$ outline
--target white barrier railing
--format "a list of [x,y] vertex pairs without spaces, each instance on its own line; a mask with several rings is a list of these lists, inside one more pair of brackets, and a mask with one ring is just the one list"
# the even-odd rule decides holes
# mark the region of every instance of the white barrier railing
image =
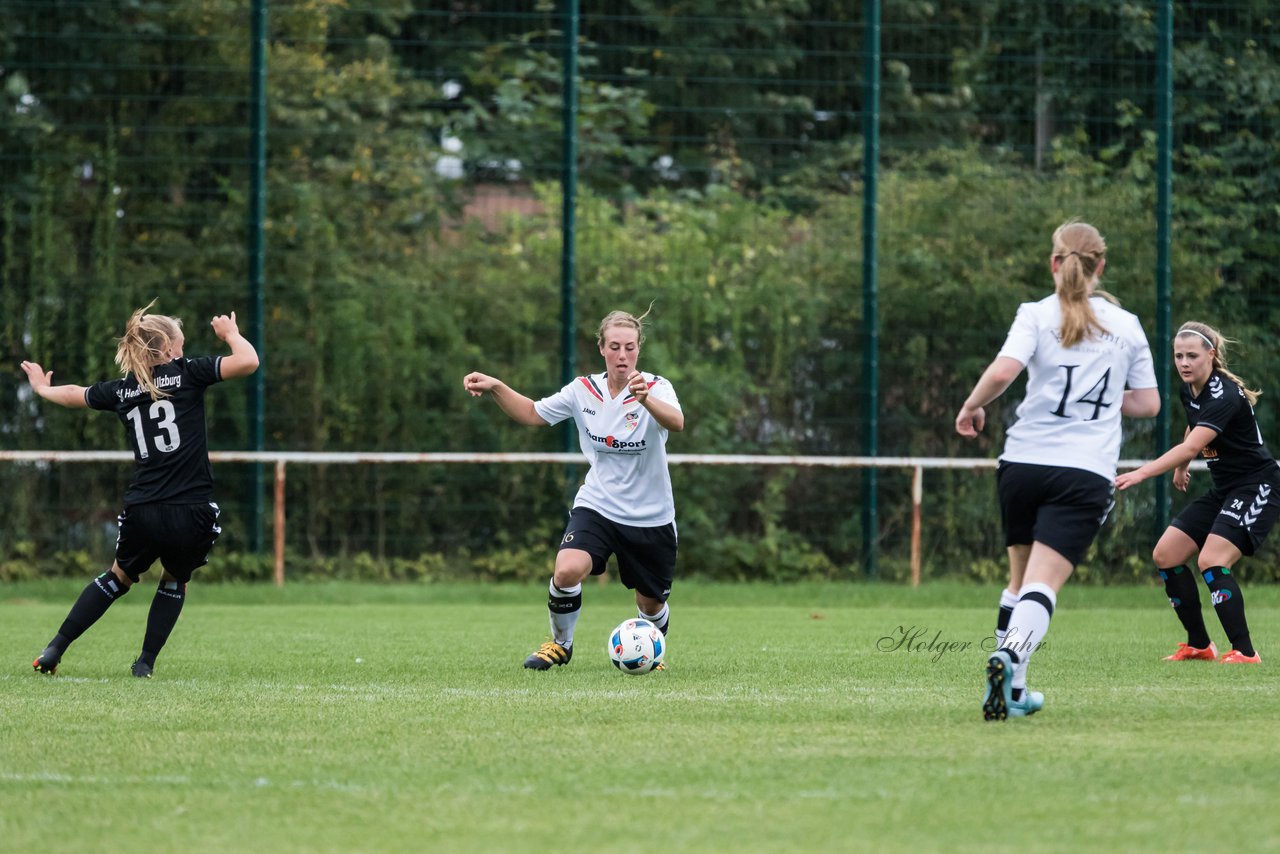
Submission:
[[[267,463],[274,465],[273,535],[274,559],[274,582],[278,587],[284,584],[286,464],[415,464],[534,463],[583,464],[585,460],[580,453],[522,452],[362,452],[210,451],[210,462]],[[672,465],[726,465],[912,469],[912,510],[910,568],[912,586],[920,584],[923,475],[924,469],[994,470],[998,460],[985,458],[890,457],[772,455],[672,454],[667,458]],[[0,451],[0,462],[133,462],[133,453],[125,451]],[[1118,465],[1122,471],[1143,465],[1144,460],[1121,460]],[[1192,468],[1204,471],[1204,462],[1195,462]]]

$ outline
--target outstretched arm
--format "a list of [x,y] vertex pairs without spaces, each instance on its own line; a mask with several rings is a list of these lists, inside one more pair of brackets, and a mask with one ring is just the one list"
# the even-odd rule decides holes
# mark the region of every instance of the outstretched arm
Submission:
[[1000,396],[1018,376],[1025,366],[1019,360],[1000,355],[989,365],[969,395],[956,417],[955,426],[957,433],[967,438],[974,438],[985,425],[985,406]]
[[465,390],[474,397],[482,397],[486,391],[490,392],[494,400],[507,415],[517,422],[529,426],[547,426],[547,422],[537,412],[531,399],[518,393],[496,378],[477,372],[472,372],[465,376],[463,381]]
[[222,357],[220,364],[221,378],[225,380],[247,376],[255,372],[259,365],[259,357],[253,345],[241,335],[238,329],[234,310],[230,315],[219,315],[214,317],[210,324],[218,338],[228,344],[232,350],[231,355]]
[[1212,428],[1198,426],[1188,432],[1182,442],[1175,446],[1155,460],[1146,463],[1137,469],[1120,474],[1115,481],[1116,489],[1124,490],[1151,477],[1157,476],[1171,470],[1182,469],[1190,464],[1218,434]]
[[31,387],[40,397],[68,408],[87,408],[85,397],[86,387],[68,384],[55,386],[51,383],[52,371],[45,372],[39,363],[24,361],[20,365],[26,374]]

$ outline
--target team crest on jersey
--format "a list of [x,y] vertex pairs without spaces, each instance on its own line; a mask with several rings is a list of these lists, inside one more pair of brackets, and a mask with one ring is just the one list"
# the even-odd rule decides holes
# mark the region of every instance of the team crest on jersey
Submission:
[[625,415],[625,428],[629,431],[633,431],[637,428],[639,421],[639,412],[627,412]]
[[1222,397],[1224,390],[1221,377],[1215,374],[1210,378],[1209,387],[1211,397],[1218,399]]

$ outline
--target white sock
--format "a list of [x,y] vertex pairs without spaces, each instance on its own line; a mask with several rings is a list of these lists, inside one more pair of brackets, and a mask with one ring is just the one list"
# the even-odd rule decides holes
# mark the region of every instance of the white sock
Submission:
[[[999,605],[999,613],[995,636],[997,650],[1003,644],[1007,633],[1008,622],[1017,603],[1018,597],[1006,587],[1002,590]],[[1006,628],[1000,628],[1002,623]]]
[[662,607],[658,613],[653,615],[646,614],[643,610],[638,607],[637,612],[639,617],[653,623],[665,636],[669,625],[669,608],[667,603],[663,603]]
[[1009,624],[1009,629],[1002,647],[1015,653],[1020,658],[1015,668],[1011,687],[1015,690],[1025,689],[1027,682],[1027,668],[1031,657],[1037,647],[1044,641],[1056,603],[1056,595],[1052,588],[1042,583],[1030,583],[1022,587]]
[[553,579],[549,586],[549,614],[551,633],[554,641],[567,649],[572,645],[574,632],[581,608],[582,587],[580,583],[568,589],[562,589],[556,586]]

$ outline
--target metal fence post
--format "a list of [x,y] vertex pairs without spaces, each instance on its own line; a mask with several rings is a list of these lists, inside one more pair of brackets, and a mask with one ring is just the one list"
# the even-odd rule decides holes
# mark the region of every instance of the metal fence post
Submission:
[[[564,32],[562,130],[562,251],[561,259],[562,351],[561,384],[568,384],[576,375],[575,342],[576,262],[577,116],[578,112],[577,69],[579,30],[579,0],[565,0],[564,17]],[[576,440],[576,427],[571,419],[565,423],[563,430],[563,450],[572,451]]]
[[[881,13],[879,0],[866,3],[863,124],[864,142],[864,180],[862,248],[863,252],[863,297],[864,319],[863,377],[864,381],[863,410],[865,420],[864,455],[874,458],[878,453],[878,288],[877,223],[880,104]],[[874,467],[864,470],[864,495],[862,503],[864,571],[869,578],[877,576],[877,472]]]
[[[248,226],[248,272],[251,312],[248,338],[260,355],[261,362],[265,365],[264,341],[265,319],[264,274],[265,249],[264,245],[266,148],[266,64],[267,0],[253,0],[251,19],[251,64],[249,181],[250,187],[247,216]],[[249,444],[256,451],[264,450],[265,367],[260,367],[250,379],[248,410]],[[250,548],[255,553],[260,553],[263,545],[263,468],[261,463],[254,463],[251,469],[249,487],[250,533]]]
[[[1157,121],[1156,280],[1157,291],[1155,361],[1156,374],[1163,400],[1156,424],[1156,456],[1170,445],[1170,403],[1175,400],[1170,384],[1171,298],[1172,143],[1173,45],[1173,0],[1162,0],[1158,15],[1157,84]],[[1167,478],[1155,478],[1155,503],[1153,541],[1158,540],[1168,522],[1170,507]]]

